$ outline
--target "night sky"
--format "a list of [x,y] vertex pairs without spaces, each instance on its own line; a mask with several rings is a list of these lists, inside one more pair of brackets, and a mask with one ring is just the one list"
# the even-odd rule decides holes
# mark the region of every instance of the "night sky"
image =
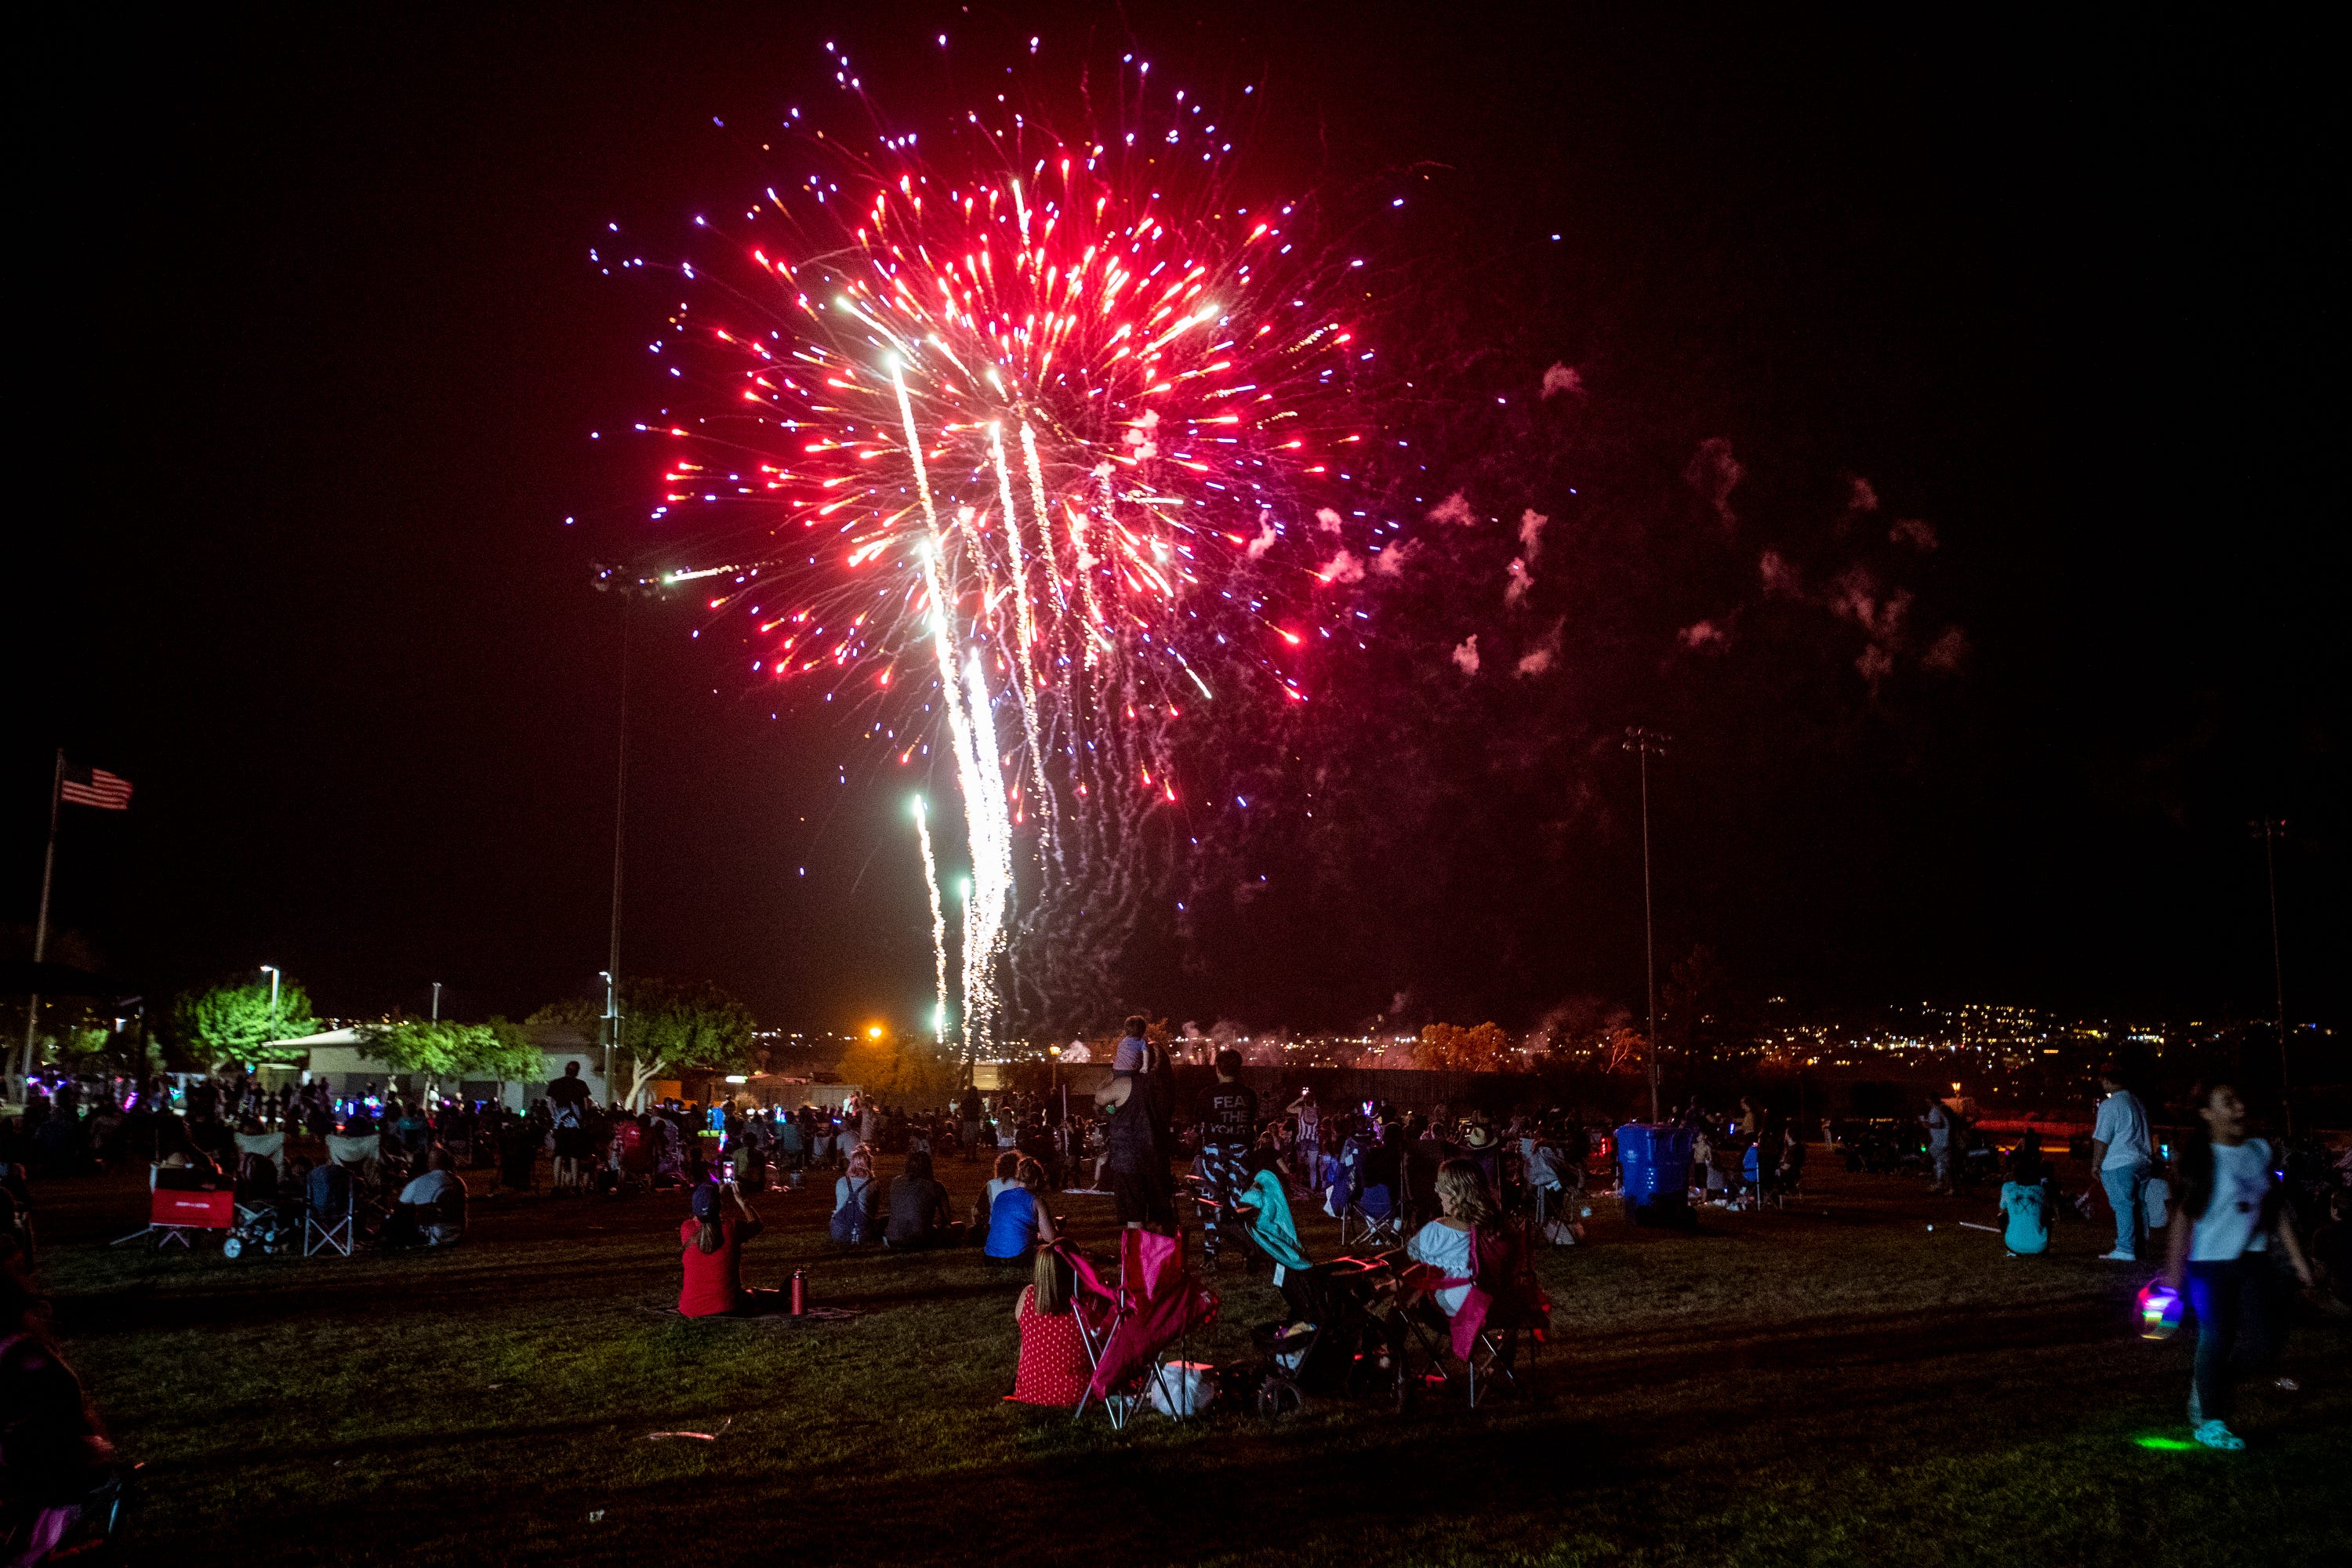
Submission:
[[[1132,48],[1213,96],[1257,83],[1252,177],[1291,189],[1414,188],[1414,204],[1368,246],[1401,297],[1385,342],[1432,370],[1414,431],[1486,505],[1593,508],[1559,695],[1479,709],[1444,680],[1453,607],[1419,602],[1297,740],[1363,788],[1337,816],[1220,826],[1133,956],[1129,998],[1176,1017],[1321,1027],[1382,1015],[1527,1025],[1563,1000],[1639,1003],[1639,855],[1631,762],[1600,742],[1636,722],[1678,736],[1654,783],[1661,963],[1708,943],[1733,994],[1832,1005],[1989,999],[2157,1018],[2269,1009],[2270,957],[2256,815],[2292,819],[2279,869],[2290,1012],[2335,1020],[2345,1000],[2343,683],[2333,600],[2344,583],[2333,292],[2321,292],[2329,119],[2317,51],[2249,19],[2003,20],[1978,11],[1806,21],[1753,7],[1506,10],[1190,5],[1016,9],[733,6],[291,12],[116,24],[53,9],[32,26],[22,278],[15,690],[0,776],[0,910],[21,953],[34,912],[51,747],[134,781],[127,817],[69,809],[58,876],[58,952],[152,994],[279,963],[332,1015],[426,1005],[477,1016],[586,992],[604,960],[609,893],[618,605],[591,589],[592,562],[634,551],[661,454],[587,442],[663,402],[642,348],[651,302],[585,260],[609,219],[657,237],[744,188],[742,126],[828,100],[830,40],[909,126],[933,125],[1039,33],[1045,87]],[[849,724],[752,696],[732,645],[674,604],[636,612],[626,971],[719,981],[785,1028],[913,1017],[929,986],[929,926],[898,779],[875,768]],[[1719,658],[1676,658],[1677,629],[1748,578],[1666,553],[1664,519],[1706,439],[1741,462],[1739,563],[1777,539],[1835,560],[1853,477],[1938,542],[1906,563],[1923,615],[1966,632],[1960,668],[1870,690],[1847,627],[1752,605]],[[1526,401],[1556,361],[1586,375],[1590,426],[1514,475],[1529,433],[1486,414],[1498,387]]]

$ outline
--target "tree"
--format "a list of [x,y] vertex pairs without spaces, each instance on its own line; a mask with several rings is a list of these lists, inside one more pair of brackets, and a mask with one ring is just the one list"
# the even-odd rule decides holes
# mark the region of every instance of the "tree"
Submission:
[[[617,998],[622,1018],[615,1071],[627,1070],[631,1081],[624,1103],[636,1105],[655,1079],[687,1069],[748,1070],[757,1024],[743,1005],[714,984],[646,979],[624,984]],[[593,1040],[600,1038],[602,1012],[572,1000],[552,1004],[532,1015],[532,1023],[583,1026]]]
[[358,1032],[368,1054],[400,1074],[422,1073],[434,1079],[472,1077],[505,1081],[537,1079],[544,1058],[520,1027],[499,1016],[485,1025],[472,1025],[446,1021],[399,1020],[388,1024],[362,1026]]
[[1426,1069],[1462,1071],[1501,1071],[1513,1064],[1509,1037],[1496,1025],[1489,1021],[1471,1028],[1437,1023],[1424,1027],[1413,1051],[1415,1066]]
[[270,1042],[299,1037],[318,1029],[305,989],[289,977],[282,979],[273,1004],[271,987],[268,982],[229,981],[200,992],[184,993],[175,999],[171,1016],[173,1034],[212,1066],[230,1061],[248,1063],[295,1063],[305,1057],[299,1049],[271,1047]]
[[[866,1095],[880,1101],[929,1107],[944,1104],[952,1099],[961,1084],[961,1067],[919,1040],[908,1042],[884,1037],[861,1038],[844,1055],[834,1069],[842,1081],[858,1085]],[[1107,1050],[1098,1059],[1108,1060]]]

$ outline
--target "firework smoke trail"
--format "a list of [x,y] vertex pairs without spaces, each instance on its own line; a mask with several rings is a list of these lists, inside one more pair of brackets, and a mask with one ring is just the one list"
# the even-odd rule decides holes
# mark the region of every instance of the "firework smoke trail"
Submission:
[[945,915],[924,798],[918,795],[912,803],[933,927],[936,985],[935,1037],[943,1044],[946,1037],[948,1012],[948,984]]
[[[723,519],[730,531],[698,549],[734,566],[671,572],[668,581],[726,575],[709,608],[749,607],[757,672],[769,680],[817,679],[875,714],[871,732],[911,766],[943,717],[974,870],[962,954],[966,1048],[998,1038],[1005,973],[1036,1016],[1083,1004],[1156,890],[1147,829],[1154,815],[1181,810],[1168,728],[1212,691],[1304,700],[1307,635],[1336,621],[1353,596],[1317,570],[1337,547],[1368,557],[1403,524],[1346,500],[1361,346],[1344,321],[1366,296],[1296,204],[1241,205],[1229,192],[1216,116],[1178,92],[1156,126],[1065,141],[1011,110],[959,115],[948,158],[918,157],[915,134],[887,129],[845,68],[839,79],[873,117],[869,135],[827,135],[793,111],[778,157],[793,172],[745,205],[737,262],[676,264],[679,292],[660,352],[682,398],[716,399],[639,431],[688,443],[666,468],[655,522]],[[999,754],[998,702],[1013,706],[1017,755]],[[1317,538],[1316,512],[1349,517],[1347,539]],[[1134,67],[1119,97],[1141,106],[1148,67]],[[610,270],[649,263],[591,254]]]

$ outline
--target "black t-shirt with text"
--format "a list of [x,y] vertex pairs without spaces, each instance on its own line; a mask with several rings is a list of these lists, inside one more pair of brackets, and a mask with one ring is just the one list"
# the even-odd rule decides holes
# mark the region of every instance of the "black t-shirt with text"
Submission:
[[1238,1081],[1228,1083],[1220,1081],[1203,1092],[1198,1104],[1202,1142],[1224,1144],[1251,1142],[1255,1138],[1258,1110],[1258,1096],[1253,1089]]

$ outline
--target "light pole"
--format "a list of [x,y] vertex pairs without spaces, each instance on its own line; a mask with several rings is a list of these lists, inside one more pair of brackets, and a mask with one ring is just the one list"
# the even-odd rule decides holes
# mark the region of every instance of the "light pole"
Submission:
[[609,1102],[613,1098],[613,1068],[620,1019],[616,1007],[616,980],[613,971],[601,971],[599,976],[605,985],[605,1008],[603,1019],[605,1039],[604,1073]]
[[1654,955],[1654,930],[1647,785],[1647,763],[1651,754],[1663,754],[1670,736],[1637,726],[1628,728],[1622,749],[1637,753],[1640,773],[1644,902],[1645,947],[1649,1043],[1649,1072],[1652,1123],[1661,1120],[1661,1084]]
[[432,992],[431,1011],[432,1021],[437,1023],[439,1003],[443,984],[435,981],[431,985]]
[[613,565],[600,564],[593,569],[596,590],[615,594],[621,604],[618,657],[618,694],[614,854],[607,971],[602,973],[608,987],[604,1071],[609,1099],[617,1045],[618,1016],[612,997],[618,972],[623,900],[628,718],[628,655],[629,607],[635,600],[656,596],[661,584]]
[[260,965],[259,970],[270,976],[270,1011],[272,1028],[276,1027],[278,1017],[281,972],[277,965]]
[[2283,1121],[2286,1136],[2290,1142],[2294,1134],[2288,1073],[2288,1035],[2284,1005],[2283,964],[2277,901],[2274,844],[2287,830],[2286,820],[2265,817],[2250,824],[2251,835],[2263,840],[2273,957],[2275,1028],[2280,1057]]

